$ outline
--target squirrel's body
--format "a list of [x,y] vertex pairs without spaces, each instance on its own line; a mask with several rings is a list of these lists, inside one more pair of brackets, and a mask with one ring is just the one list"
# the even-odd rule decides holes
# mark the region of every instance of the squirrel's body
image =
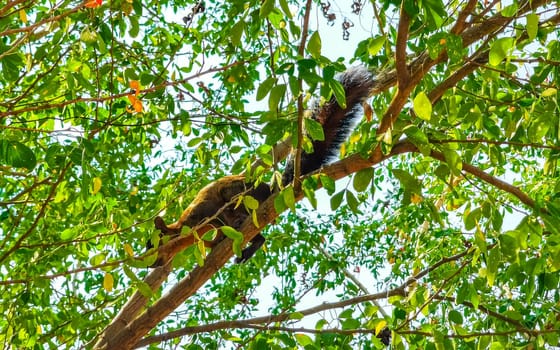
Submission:
[[[243,205],[237,205],[237,198],[241,195],[247,195],[251,196],[261,203],[271,195],[271,189],[267,184],[261,183],[256,186],[246,182],[244,175],[234,175],[221,178],[204,187],[182,214],[178,221],[167,226],[161,217],[155,217],[155,228],[161,231],[161,235],[178,236],[184,226],[195,229],[199,237],[211,229],[226,225],[238,229],[249,214]],[[325,137],[323,141],[313,141],[313,153],[302,153],[301,162],[301,174],[305,175],[317,170],[328,163],[337,153],[341,145],[347,138],[356,119],[361,116],[361,105],[369,95],[373,85],[372,77],[369,71],[361,66],[344,71],[338,78],[344,89],[346,96],[346,108],[340,107],[334,96],[326,103],[314,111],[312,118],[319,122],[323,127]],[[159,266],[171,259],[177,252],[195,243],[195,236],[191,235],[178,248],[159,255],[157,261],[153,266]],[[242,257],[237,258],[237,262],[242,262],[251,257],[264,242],[264,237],[257,235],[251,242],[250,246],[243,250]],[[294,161],[290,160],[285,170],[282,183],[286,185],[293,181]],[[206,246],[212,247],[224,237],[220,232],[212,242],[205,242]],[[148,249],[153,247],[150,240],[147,245]]]

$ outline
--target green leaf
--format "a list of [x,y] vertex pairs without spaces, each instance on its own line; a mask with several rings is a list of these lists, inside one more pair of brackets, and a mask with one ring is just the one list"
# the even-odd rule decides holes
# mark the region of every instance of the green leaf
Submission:
[[346,200],[349,207],[354,213],[358,213],[360,212],[358,206],[359,208],[359,202],[355,196],[351,191],[346,191]]
[[307,49],[311,55],[311,56],[315,58],[319,58],[321,55],[321,39],[319,34],[316,30],[310,37],[307,45]]
[[313,208],[317,209],[317,199],[315,195],[316,183],[313,179],[314,178],[310,177],[305,179],[302,185],[302,189],[304,192],[305,197],[308,199]]
[[463,165],[462,160],[458,153],[454,150],[450,149],[444,149],[443,152],[446,162],[450,169],[452,173],[456,176],[460,176],[462,171],[462,167]]
[[243,240],[243,233],[237,230],[232,227],[228,226],[221,226],[220,229],[226,237],[227,237],[235,241]]
[[34,169],[37,163],[35,155],[31,149],[25,145],[17,141],[0,140],[0,164],[3,163],[16,168],[24,168],[30,171]]
[[557,93],[557,89],[551,87],[544,90],[541,95],[543,97],[551,97],[556,95]]
[[313,345],[313,340],[308,336],[304,334],[300,333],[296,333],[295,336],[297,342],[303,347],[309,346]]
[[151,298],[153,294],[153,292],[149,285],[146,283],[142,281],[139,281],[134,284],[138,289],[138,290],[144,297]]
[[370,39],[368,45],[368,53],[371,57],[377,55],[382,48],[386,41],[386,36],[377,36],[377,37]]
[[538,33],[539,15],[534,13],[531,13],[527,15],[526,20],[526,28],[529,40],[529,41],[533,41],[536,37]]
[[331,197],[330,204],[331,206],[331,210],[335,211],[334,210],[338,209],[341,204],[344,197],[345,192],[344,190],[340,192]]
[[495,248],[490,250],[488,254],[487,267],[487,274],[486,276],[489,287],[490,286],[491,288],[494,284],[495,279],[498,272],[498,268],[501,260],[501,256],[499,248]]
[[449,320],[456,324],[462,324],[463,322],[463,318],[461,313],[456,310],[451,310],[448,314],[448,316]]
[[511,17],[515,16],[518,10],[517,2],[516,4],[515,2],[512,4],[507,6],[502,9],[501,14],[505,17]]
[[319,122],[313,119],[309,118],[305,118],[304,121],[306,131],[308,132],[312,140],[317,141],[323,141],[325,138],[324,134],[323,127]]
[[293,187],[289,186],[291,187],[286,187],[281,193],[280,195],[282,198],[285,205],[293,211],[295,211],[295,196],[294,192]]
[[419,118],[426,121],[430,121],[432,112],[432,106],[431,102],[425,93],[422,91],[416,95],[413,101],[413,105],[414,111]]
[[420,194],[421,192],[421,183],[413,176],[407,172],[403,170],[397,169],[391,169],[392,172],[399,181],[401,185],[404,189],[414,193]]
[[264,0],[264,1],[261,6],[259,12],[259,17],[262,19],[266,18],[274,8],[275,2],[275,0]]
[[96,266],[99,265],[105,261],[106,255],[105,253],[100,253],[95,255],[90,258],[90,263],[92,266]]
[[240,44],[243,31],[245,27],[245,23],[242,19],[240,21],[233,25],[231,29],[230,34],[231,43],[236,46]]
[[505,37],[496,40],[492,44],[489,54],[489,63],[494,66],[498,65],[508,56],[512,49],[514,44],[514,38],[510,37]]
[[345,319],[352,318],[352,317],[354,313],[354,309],[350,308],[348,309],[346,309],[341,312],[338,317],[340,319]]
[[481,208],[477,208],[469,212],[466,212],[464,218],[465,230],[470,230],[475,229],[482,215]]
[[242,233],[233,228],[229,226],[221,226],[220,229],[225,236],[231,239],[232,239],[232,248],[233,252],[236,256],[241,257],[242,255],[242,245],[244,237]]
[[354,189],[358,192],[362,192],[366,190],[369,186],[373,179],[374,173],[374,169],[372,168],[366,168],[359,171],[355,174],[354,173],[353,181],[353,185]]
[[74,227],[71,227],[64,230],[60,233],[60,239],[64,241],[72,240],[73,239],[78,235],[79,231]]
[[334,192],[336,188],[335,183],[334,179],[333,181],[329,176],[323,174],[319,174],[319,178],[323,187],[327,192],[331,196]]
[[243,202],[245,207],[250,210],[254,210],[258,209],[259,205],[259,202],[253,197],[249,195],[245,195],[244,197],[243,195]]
[[280,6],[285,15],[290,19],[293,17],[287,1],[288,0],[279,0]]
[[303,313],[299,312],[293,312],[288,314],[288,319],[293,320],[300,320],[304,318],[306,316]]
[[257,88],[256,100],[259,101],[266,97],[274,85],[277,81],[278,80],[274,77],[269,77],[260,84],[258,90]]
[[97,34],[95,31],[88,27],[85,27],[81,33],[80,36],[80,40],[87,44],[92,44],[96,42],[97,40]]
[[406,127],[403,130],[407,136],[416,146],[421,146],[429,144],[429,140],[422,130],[415,125],[410,125]]
[[344,89],[341,83],[337,80],[333,79],[328,81],[328,85],[332,90],[338,104],[342,109],[346,108],[346,98]]
[[281,84],[274,86],[271,90],[268,104],[270,112],[271,111],[277,111],[279,108],[279,104],[283,97],[284,97],[286,90],[286,85],[285,84]]

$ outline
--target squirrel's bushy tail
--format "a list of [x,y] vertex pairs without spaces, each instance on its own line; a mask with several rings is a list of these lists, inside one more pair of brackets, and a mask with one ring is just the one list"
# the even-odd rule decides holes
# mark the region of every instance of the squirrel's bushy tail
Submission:
[[[333,158],[337,156],[340,146],[348,137],[353,127],[354,122],[362,115],[362,104],[369,95],[373,87],[373,77],[369,70],[361,66],[353,67],[342,73],[337,78],[344,88],[346,99],[346,108],[343,109],[337,102],[334,94],[329,101],[313,112],[312,118],[320,123],[323,127],[325,139],[322,141],[313,141],[313,153],[308,154],[302,151],[301,164],[301,174],[304,175],[312,172],[329,163]],[[290,183],[293,179],[294,173],[294,162],[292,157],[285,170],[283,178],[283,185]]]

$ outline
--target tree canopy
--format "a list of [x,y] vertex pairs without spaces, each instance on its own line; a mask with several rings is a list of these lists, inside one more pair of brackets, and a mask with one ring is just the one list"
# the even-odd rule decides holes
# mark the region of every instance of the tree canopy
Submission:
[[[385,347],[381,339],[391,333],[391,348],[463,349],[548,348],[560,345],[560,165],[560,109],[557,92],[560,75],[559,2],[550,0],[476,1],[279,1],[89,0],[84,1],[10,0],[0,5],[0,310],[1,348],[72,348],[125,349],[129,348],[372,349]],[[345,101],[336,74],[359,64],[374,72],[374,85],[361,120],[340,152],[341,160],[274,193],[266,202],[251,206],[251,217],[211,251],[199,243],[177,254],[172,263],[157,269],[147,268],[154,256],[145,254],[146,242],[159,234],[153,223],[158,214],[175,221],[203,186],[230,174],[243,174],[253,181],[274,183],[283,170],[288,149],[310,151],[310,141],[324,135],[306,115],[333,95]],[[235,246],[261,232],[268,238],[264,248],[245,264],[233,264]]]

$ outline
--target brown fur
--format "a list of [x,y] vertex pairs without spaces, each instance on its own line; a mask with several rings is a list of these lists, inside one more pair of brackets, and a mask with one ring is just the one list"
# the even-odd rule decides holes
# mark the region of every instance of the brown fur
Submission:
[[[260,202],[264,201],[270,194],[270,189],[268,185],[262,183],[255,188],[245,182],[245,177],[240,175],[233,175],[224,177],[204,187],[190,204],[183,212],[179,220],[174,223],[167,225],[162,218],[158,216],[154,220],[155,228],[161,232],[160,238],[166,235],[172,239],[180,235],[183,227],[187,227],[196,230],[197,236],[201,237],[207,232],[221,226],[229,226],[238,229],[250,213],[242,204],[236,207],[238,196],[243,195],[250,195]],[[170,251],[161,252],[153,267],[163,265],[178,252],[196,243],[196,238],[191,232],[189,237],[185,239]],[[223,235],[219,230],[217,236],[211,241],[204,241],[205,246],[212,248],[223,239]],[[150,240],[147,246],[148,250],[153,247]]]

